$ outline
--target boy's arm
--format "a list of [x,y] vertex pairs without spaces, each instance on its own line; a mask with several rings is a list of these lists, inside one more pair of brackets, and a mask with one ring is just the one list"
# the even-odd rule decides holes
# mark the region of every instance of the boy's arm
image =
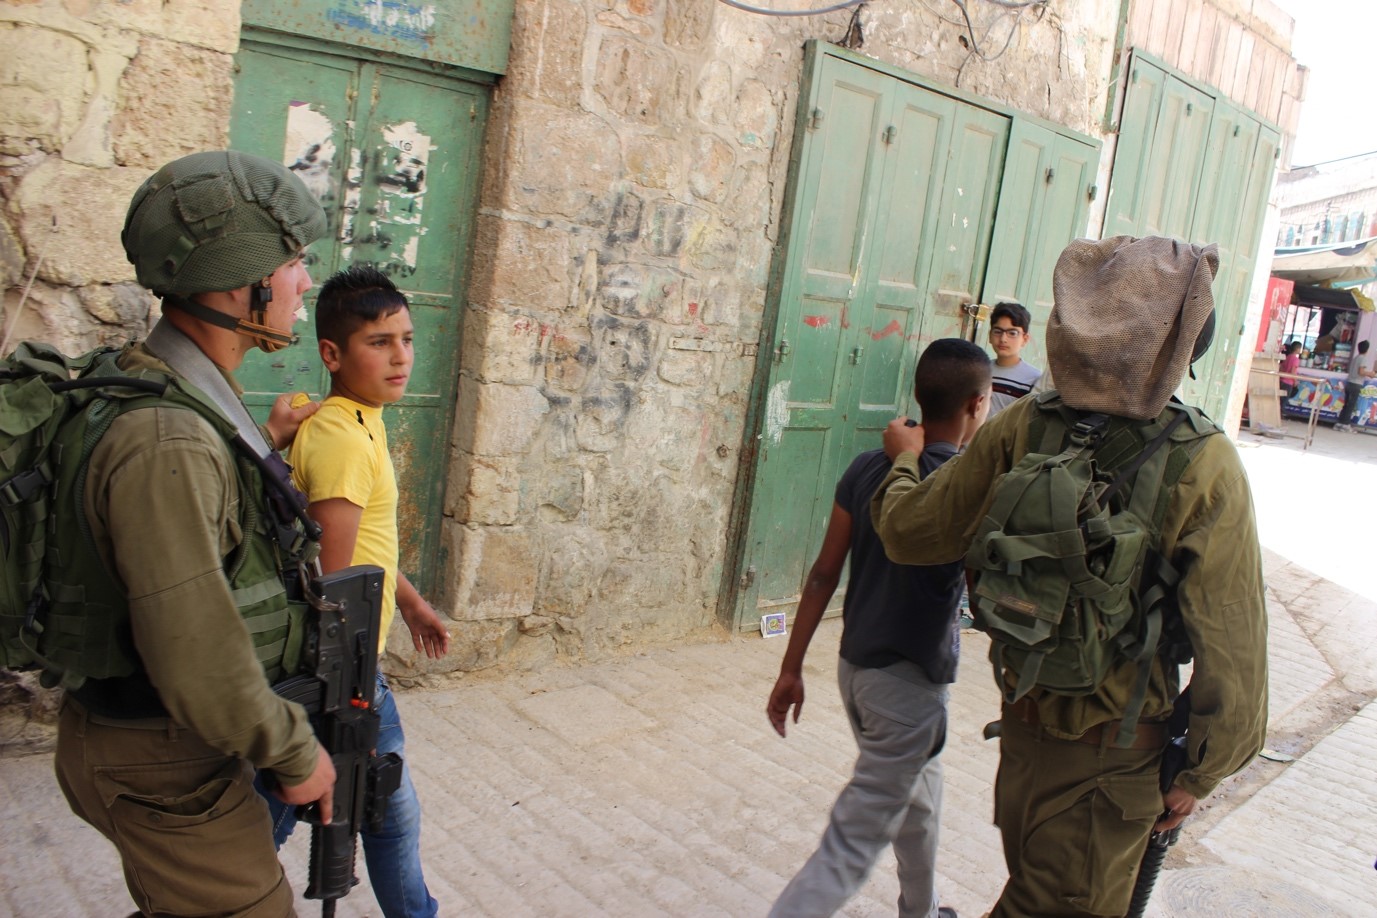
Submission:
[[324,500],[311,502],[307,509],[308,515],[322,528],[321,549],[319,559],[323,573],[330,573],[351,565],[363,508],[344,498],[331,498]]
[[450,635],[435,609],[421,595],[404,574],[398,571],[396,597],[399,611],[412,636],[415,649],[431,658],[443,657],[448,651]]
[[790,707],[794,708],[794,723],[798,722],[804,700],[804,688],[801,670],[807,649],[838,584],[850,547],[852,519],[850,513],[834,502],[823,544],[806,580],[779,675],[767,703],[767,714],[774,728],[782,737],[786,735],[787,718]]

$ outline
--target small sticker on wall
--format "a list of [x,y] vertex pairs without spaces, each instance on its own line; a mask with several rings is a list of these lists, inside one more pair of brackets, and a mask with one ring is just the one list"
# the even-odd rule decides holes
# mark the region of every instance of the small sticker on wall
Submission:
[[761,632],[763,637],[767,638],[786,635],[787,631],[786,614],[782,612],[765,614],[761,616]]

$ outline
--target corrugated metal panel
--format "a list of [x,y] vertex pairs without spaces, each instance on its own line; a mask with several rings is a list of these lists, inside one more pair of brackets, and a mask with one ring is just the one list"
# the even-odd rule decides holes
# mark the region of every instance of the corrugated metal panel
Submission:
[[244,24],[294,35],[304,36],[497,74],[506,73],[514,0],[321,0],[244,0],[241,15]]

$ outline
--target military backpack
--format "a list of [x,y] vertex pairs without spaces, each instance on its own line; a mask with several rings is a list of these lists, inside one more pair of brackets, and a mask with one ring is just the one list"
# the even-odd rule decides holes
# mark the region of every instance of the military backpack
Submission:
[[[41,668],[43,683],[75,689],[87,680],[129,677],[138,667],[122,584],[108,571],[96,547],[84,509],[85,481],[91,453],[117,417],[137,408],[167,405],[196,411],[236,448],[236,430],[204,393],[179,378],[151,369],[124,371],[117,363],[122,350],[108,347],[70,358],[45,343],[25,342],[0,363],[0,558],[4,566],[0,587],[0,667],[13,670]],[[284,473],[245,448],[235,449],[241,486],[265,494],[266,503],[245,499],[241,526],[247,533],[259,531],[288,555],[302,552],[319,531],[312,523],[303,537],[304,504],[283,489]],[[297,648],[290,645],[297,630],[291,627],[281,594],[282,560],[263,556],[263,541],[246,537],[226,563],[226,577],[263,579],[277,588],[240,605],[242,615],[259,618],[252,627],[257,654],[272,675]]]
[[1145,422],[1074,411],[1053,390],[1037,398],[1028,441],[1036,446],[995,483],[992,502],[968,551],[967,566],[977,574],[971,604],[976,628],[989,633],[996,680],[1009,704],[1036,688],[1071,696],[1095,693],[1112,668],[1125,663],[1137,666],[1134,689],[1126,707],[1116,745],[1130,744],[1145,698],[1153,656],[1164,652],[1177,664],[1191,658],[1174,606],[1177,571],[1156,550],[1171,491],[1206,438],[1220,430],[1197,410],[1172,401],[1157,419]]

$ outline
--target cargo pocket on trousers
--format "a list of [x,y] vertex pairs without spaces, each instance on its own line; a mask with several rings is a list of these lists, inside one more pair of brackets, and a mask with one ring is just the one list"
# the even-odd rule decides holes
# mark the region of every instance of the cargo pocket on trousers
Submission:
[[107,803],[131,887],[137,885],[141,907],[158,914],[232,913],[262,900],[282,882],[282,872],[273,847],[266,804],[253,788],[250,771],[241,760],[219,758],[220,768],[211,761],[97,769],[95,783]]
[[1132,888],[1150,830],[1164,807],[1156,773],[1106,776],[1100,780],[1098,789],[1092,794],[1089,833],[1086,852],[1085,897],[1072,900],[1091,914],[1123,914],[1129,906]]

